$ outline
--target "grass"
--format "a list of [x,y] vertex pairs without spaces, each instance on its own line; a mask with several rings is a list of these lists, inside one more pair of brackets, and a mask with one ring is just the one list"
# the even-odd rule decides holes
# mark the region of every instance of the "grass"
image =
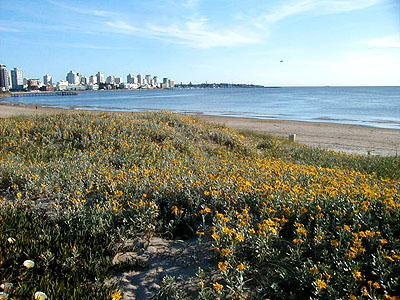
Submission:
[[[62,114],[50,116],[22,117],[0,120],[0,281],[14,285],[4,291],[10,298],[23,299],[32,298],[37,291],[43,292],[51,299],[120,299],[123,293],[117,283],[104,284],[124,268],[141,270],[142,265],[114,266],[111,259],[120,251],[139,251],[133,246],[124,249],[127,240],[155,235],[171,238],[211,237],[215,250],[214,265],[217,275],[209,276],[209,270],[198,270],[197,279],[200,283],[194,299],[395,299],[400,293],[400,215],[400,158],[346,155],[311,148],[248,132],[239,132],[180,115],[164,112],[129,115],[107,114]],[[176,290],[173,278],[167,277],[159,297],[165,299],[187,298],[184,292]],[[25,268],[24,260],[33,260],[34,268]]]

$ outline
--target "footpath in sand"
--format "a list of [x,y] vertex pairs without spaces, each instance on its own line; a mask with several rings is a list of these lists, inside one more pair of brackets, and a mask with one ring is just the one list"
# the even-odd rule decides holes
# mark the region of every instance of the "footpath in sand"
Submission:
[[[278,120],[267,120],[229,117],[198,115],[196,117],[202,120],[224,125],[228,127],[243,130],[247,130],[269,134],[273,136],[286,138],[291,134],[296,134],[296,142],[314,147],[318,147],[340,152],[344,152],[354,154],[366,154],[387,156],[392,155],[400,155],[400,129],[386,129],[363,126],[320,122],[309,122]],[[39,106],[4,102],[0,101],[0,117],[9,117],[22,114],[26,115],[33,114],[48,114],[57,113],[65,111],[64,109],[43,107]],[[68,110],[75,112],[79,112],[82,110]]]

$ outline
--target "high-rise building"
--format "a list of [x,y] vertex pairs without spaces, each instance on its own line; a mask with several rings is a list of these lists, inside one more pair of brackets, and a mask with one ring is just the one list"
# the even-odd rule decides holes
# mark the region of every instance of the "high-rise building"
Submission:
[[154,76],[153,79],[154,84],[157,85],[159,83],[159,79],[158,76]]
[[80,81],[80,82],[82,85],[86,85],[90,83],[90,80],[88,76],[86,76],[82,75]]
[[110,76],[107,77],[106,83],[109,84],[114,84],[115,82],[115,76],[110,75]]
[[77,74],[78,80],[78,84],[81,84],[83,75],[78,72]]
[[71,70],[68,74],[67,72],[66,80],[67,80],[69,84],[79,84],[80,82],[80,78],[79,73],[77,73]]
[[47,74],[43,76],[43,83],[45,86],[49,86],[52,85],[52,76],[48,74]]
[[24,88],[23,73],[19,68],[15,67],[12,71],[11,69],[11,77],[12,89],[15,90],[21,90]]
[[138,83],[138,81],[137,76],[136,76],[132,74],[128,74],[127,77],[127,83],[131,83],[133,84]]
[[10,75],[5,65],[0,65],[0,91],[9,91],[10,87]]
[[98,72],[96,75],[97,79],[97,83],[100,84],[104,83],[103,84],[106,82],[105,77],[105,76],[102,72]]
[[152,83],[152,79],[151,75],[146,75],[145,78],[145,83],[149,85],[153,84]]
[[167,85],[165,86],[168,87],[169,87],[169,79],[167,78],[163,78],[163,84]]
[[140,74],[137,75],[138,83],[139,85],[143,85],[144,83],[143,76]]
[[118,84],[122,84],[123,82],[123,78],[121,77],[115,77],[115,83]]
[[91,75],[89,78],[89,84],[97,84],[97,76]]

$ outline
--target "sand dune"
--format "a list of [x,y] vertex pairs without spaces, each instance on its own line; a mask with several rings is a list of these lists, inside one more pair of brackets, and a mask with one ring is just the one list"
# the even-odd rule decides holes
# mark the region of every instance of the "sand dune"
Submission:
[[[325,148],[331,150],[357,154],[362,154],[381,155],[385,156],[392,155],[400,155],[400,130],[375,128],[363,126],[339,124],[334,123],[316,122],[285,121],[281,120],[266,120],[243,118],[212,116],[200,115],[196,116],[202,120],[225,125],[231,128],[261,132],[279,137],[287,137],[291,134],[296,134],[296,141],[300,143],[316,147]],[[18,104],[14,103],[0,102],[0,117],[4,118],[19,115],[42,114],[50,114],[65,111],[64,109],[43,107],[34,105]],[[78,110],[69,110],[71,111],[78,112]]]

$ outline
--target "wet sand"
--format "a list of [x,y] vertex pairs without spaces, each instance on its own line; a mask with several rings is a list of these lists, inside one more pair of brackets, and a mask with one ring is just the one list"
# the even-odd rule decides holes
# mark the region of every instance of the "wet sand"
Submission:
[[[196,117],[202,120],[210,122],[224,125],[228,127],[243,130],[247,130],[269,134],[273,136],[287,138],[291,134],[296,134],[296,142],[302,143],[310,146],[323,148],[335,151],[357,154],[366,154],[387,156],[390,155],[400,155],[400,130],[394,129],[385,129],[362,126],[320,122],[308,122],[277,120],[267,120],[216,116],[198,115]],[[51,114],[65,111],[65,109],[44,107],[39,106],[4,102],[0,101],[0,117],[2,118],[20,115],[43,114]],[[75,112],[79,112],[82,110],[68,110]]]

